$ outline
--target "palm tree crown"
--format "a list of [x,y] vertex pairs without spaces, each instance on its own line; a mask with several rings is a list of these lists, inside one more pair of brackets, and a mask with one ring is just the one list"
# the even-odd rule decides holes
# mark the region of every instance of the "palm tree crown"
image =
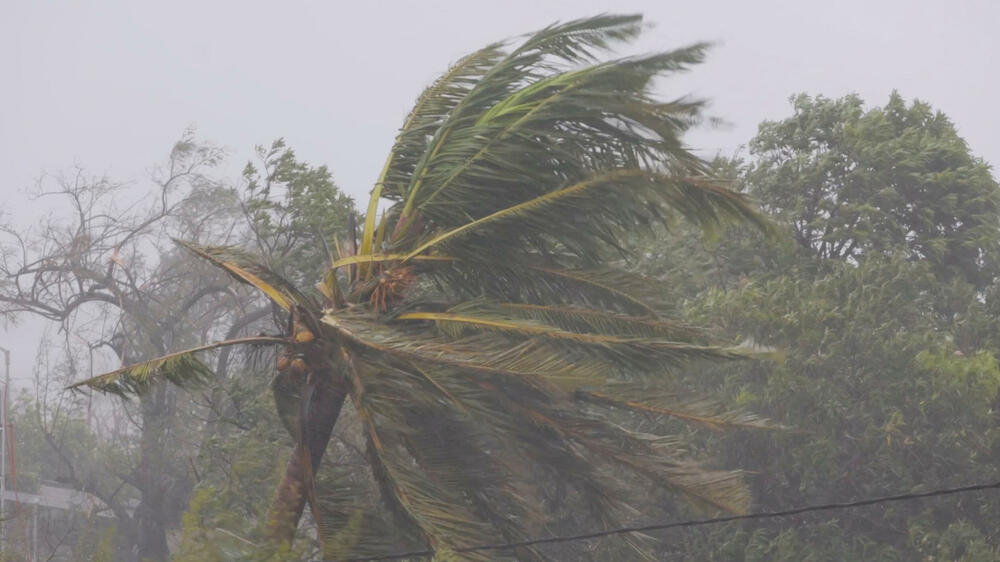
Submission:
[[[682,218],[708,228],[732,218],[764,224],[743,198],[708,179],[705,163],[686,149],[680,137],[698,119],[702,102],[685,99],[661,102],[650,94],[653,79],[700,62],[707,46],[700,44],[661,54],[601,61],[597,55],[641,32],[640,17],[607,15],[551,26],[515,43],[494,43],[461,59],[421,95],[400,131],[372,193],[358,244],[352,231],[315,294],[296,289],[238,249],[184,245],[262,291],[291,317],[288,337],[242,339],[283,345],[273,386],[278,409],[297,446],[273,509],[272,536],[289,540],[305,503],[310,505],[329,555],[337,557],[385,552],[388,532],[373,524],[342,541],[355,513],[346,494],[325,490],[319,462],[345,399],[362,425],[370,473],[392,515],[391,528],[402,543],[443,551],[481,543],[522,540],[542,530],[552,507],[567,501],[604,525],[627,513],[639,481],[671,489],[711,506],[737,512],[747,509],[748,497],[737,473],[704,470],[683,457],[673,441],[633,431],[618,423],[629,410],[711,426],[766,426],[766,421],[703,400],[691,400],[671,385],[676,367],[693,359],[737,357],[740,351],[713,346],[698,330],[668,321],[656,281],[628,273],[619,267],[635,232]],[[205,374],[183,353],[79,383],[112,392],[138,392],[161,375],[179,383]],[[512,554],[520,558],[544,558],[543,553],[525,547]],[[553,499],[553,483],[569,492]],[[390,203],[380,215],[379,201]]]

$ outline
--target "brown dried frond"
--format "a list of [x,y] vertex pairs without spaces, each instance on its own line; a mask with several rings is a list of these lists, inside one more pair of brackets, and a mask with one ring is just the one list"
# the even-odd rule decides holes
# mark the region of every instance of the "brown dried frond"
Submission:
[[412,266],[403,266],[386,270],[380,273],[369,298],[371,306],[379,313],[384,312],[390,305],[401,297],[406,288],[410,286],[415,279]]

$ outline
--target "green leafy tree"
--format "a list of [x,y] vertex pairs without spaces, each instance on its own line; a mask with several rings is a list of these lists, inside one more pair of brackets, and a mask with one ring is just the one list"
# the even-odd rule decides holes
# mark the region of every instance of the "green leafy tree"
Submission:
[[[715,509],[744,512],[749,501],[739,473],[706,469],[694,463],[678,443],[620,425],[623,410],[651,413],[715,427],[767,425],[755,417],[686,398],[683,387],[672,386],[679,366],[693,360],[740,357],[743,351],[713,346],[701,332],[663,319],[657,284],[618,267],[627,239],[639,230],[685,218],[702,227],[733,219],[764,223],[739,195],[712,182],[705,164],[685,149],[680,136],[697,119],[702,103],[690,100],[658,101],[649,94],[654,79],[702,61],[704,44],[648,56],[599,61],[596,54],[639,33],[642,24],[637,16],[602,16],[549,27],[516,44],[496,43],[463,58],[422,94],[404,124],[374,188],[358,244],[350,231],[313,295],[287,281],[246,252],[226,247],[184,246],[259,289],[288,314],[288,329],[283,337],[262,336],[204,346],[205,351],[231,342],[281,346],[273,387],[278,415],[296,443],[266,523],[272,540],[289,542],[308,503],[327,557],[384,553],[402,548],[433,548],[443,557],[477,543],[521,540],[547,525],[552,508],[572,514],[570,523],[614,525],[650,497],[650,490],[669,489]],[[367,511],[362,486],[352,486],[319,465],[343,407],[354,413],[362,440],[368,475],[391,515]],[[79,383],[109,392],[141,392],[157,377],[184,383],[201,370],[191,354],[181,352]],[[522,548],[511,554],[521,558],[546,558],[541,549]],[[498,553],[463,553],[465,559],[491,558]],[[385,214],[377,214],[381,199],[390,202]],[[640,539],[624,537],[639,549]]]
[[[757,474],[750,481],[760,509],[771,510],[994,480],[1000,477],[1000,435],[997,431],[998,392],[997,285],[987,279],[1000,226],[991,206],[1000,192],[987,164],[970,154],[947,118],[918,102],[908,106],[895,94],[886,107],[865,112],[857,97],[835,101],[801,96],[794,98],[795,114],[786,120],[765,123],[750,145],[757,161],[739,165],[734,175],[792,235],[792,242],[768,244],[737,229],[704,243],[692,235],[650,256],[650,269],[689,271],[687,287],[674,289],[688,296],[687,321],[715,323],[726,337],[779,348],[786,359],[780,363],[747,362],[723,369],[703,369],[686,381],[691,388],[714,389],[743,407],[780,421],[797,431],[725,435],[708,441],[708,448]],[[680,536],[672,557],[694,560],[996,560],[1000,555],[997,503],[984,494],[853,510],[835,519],[822,515],[722,527]],[[956,254],[942,254],[930,248],[952,248]]]
[[[761,509],[772,510],[999,479],[1000,435],[996,429],[996,407],[1000,377],[994,348],[959,349],[952,328],[932,312],[949,288],[939,284],[928,264],[897,260],[867,260],[860,265],[837,264],[828,275],[806,279],[792,275],[760,279],[751,277],[740,291],[711,291],[701,298],[696,317],[724,318],[725,332],[784,350],[787,359],[780,365],[752,363],[704,378],[743,407],[768,414],[798,431],[747,435],[724,439],[719,446],[729,460],[759,474],[752,482]],[[717,560],[916,559],[931,555],[952,524],[963,525],[996,553],[999,516],[988,494],[964,498],[854,510],[832,523],[825,516],[809,516],[793,529],[781,520],[748,528],[741,536],[727,538],[728,549],[712,549]],[[691,559],[705,559],[704,544],[695,544]]]
[[256,248],[258,254],[266,259],[268,267],[294,283],[302,284],[319,279],[332,260],[339,236],[344,237],[347,233],[347,225],[354,211],[353,201],[337,188],[326,166],[312,166],[296,158],[294,151],[287,147],[283,139],[278,139],[267,148],[260,146],[256,147],[257,164],[248,163],[243,172],[246,196],[242,204],[253,235],[248,245]]
[[759,200],[763,208],[787,222],[796,243],[823,258],[848,259],[870,254],[900,253],[909,259],[928,261],[945,280],[956,276],[982,288],[996,275],[994,249],[1000,240],[997,228],[1000,192],[986,162],[972,154],[950,120],[919,100],[907,105],[900,95],[894,92],[885,106],[866,110],[860,97],[850,96],[835,100],[801,95],[791,98],[795,113],[785,120],[764,122],[749,146],[754,161],[745,178],[749,194]]

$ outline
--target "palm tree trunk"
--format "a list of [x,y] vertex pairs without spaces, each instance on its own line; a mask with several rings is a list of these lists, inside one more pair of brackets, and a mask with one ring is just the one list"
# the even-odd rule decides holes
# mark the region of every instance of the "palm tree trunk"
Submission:
[[[346,385],[341,379],[335,380],[328,372],[314,372],[302,393],[302,408],[300,424],[300,438],[287,463],[284,477],[278,488],[268,516],[268,536],[274,544],[291,544],[299,521],[307,501],[307,486],[309,470],[315,474],[326,448],[347,393]],[[308,457],[310,465],[305,464]]]

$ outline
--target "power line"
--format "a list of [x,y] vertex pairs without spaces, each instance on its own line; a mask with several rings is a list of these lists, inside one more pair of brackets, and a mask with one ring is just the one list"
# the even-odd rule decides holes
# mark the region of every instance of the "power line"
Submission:
[[[584,540],[614,535],[686,527],[692,527],[736,521],[783,517],[811,512],[846,509],[865,506],[983,490],[1000,489],[1000,481],[992,483],[972,485],[952,488],[939,489],[927,492],[913,493],[877,497],[850,502],[819,504],[781,511],[768,511],[706,519],[689,520],[676,522],[617,528],[574,535],[555,536],[508,543],[488,544],[451,549],[457,553],[509,549],[544,544]],[[346,559],[345,562],[362,562],[386,560],[393,560],[410,557],[430,557],[436,553],[433,549],[412,551],[380,556],[361,557]]]

